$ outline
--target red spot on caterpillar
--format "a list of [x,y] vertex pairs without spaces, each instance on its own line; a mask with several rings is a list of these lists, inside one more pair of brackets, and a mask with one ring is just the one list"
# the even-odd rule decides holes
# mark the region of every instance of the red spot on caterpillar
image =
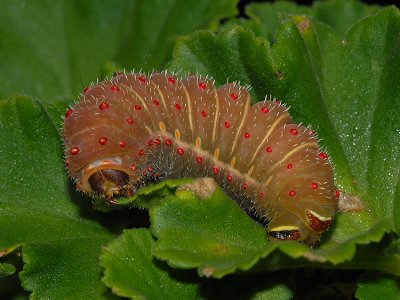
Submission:
[[160,103],[158,99],[153,99],[153,101],[154,105],[158,106]]
[[140,155],[138,156],[143,156],[144,154],[144,149],[141,149],[138,154]]
[[262,107],[261,110],[262,113],[268,113],[270,110],[266,107]]
[[134,109],[137,111],[139,111],[143,108],[139,105],[137,103],[135,106],[134,104]]
[[148,166],[147,170],[149,171],[153,171],[153,167],[152,166]]
[[131,164],[133,165],[130,165],[130,169],[133,171],[137,170],[136,169],[136,165],[135,164]]
[[112,87],[111,85],[111,90],[114,92],[119,92],[120,90],[120,88],[118,86],[114,85]]
[[271,148],[270,146],[266,148],[266,152],[271,153],[272,151],[272,146]]
[[68,109],[65,114],[65,117],[68,118],[73,114],[74,110],[72,109]]
[[299,134],[298,133],[298,130],[294,128],[290,129],[290,134],[295,135]]
[[318,188],[318,184],[314,182],[310,184],[312,185],[310,186],[312,190],[313,189],[317,189]]
[[206,117],[207,116],[207,112],[206,111],[202,111],[201,113],[203,117]]
[[84,95],[87,91],[89,91],[90,88],[89,87],[85,87],[85,89],[83,91]]
[[99,140],[99,144],[102,145],[108,144],[107,143],[108,139],[105,137],[101,137]]
[[219,172],[219,168],[218,167],[214,167],[213,170],[213,171],[214,174],[218,174]]
[[182,148],[178,148],[177,151],[178,154],[182,156],[184,153],[184,149]]
[[71,154],[73,155],[77,155],[80,151],[81,150],[77,147],[72,147],[70,151]]
[[160,145],[161,144],[161,140],[159,139],[155,139],[155,143],[156,145]]
[[172,84],[175,84],[176,83],[176,79],[172,77],[168,77],[168,82]]
[[247,131],[244,135],[246,139],[250,138],[251,136],[252,135],[248,132]]
[[230,173],[227,177],[227,179],[230,183],[233,179],[232,174],[231,176]]
[[124,141],[120,141],[119,144],[120,147],[125,147],[126,146],[126,142]]
[[291,163],[287,165],[287,169],[292,169],[293,167],[293,163],[292,165]]
[[275,100],[274,102],[279,105],[281,105],[283,103],[279,100]]
[[153,144],[153,140],[149,139],[151,140],[148,140],[148,144],[147,142],[148,146],[152,146]]
[[109,104],[105,102],[104,102],[100,104],[99,107],[100,110],[107,110],[109,108]]
[[233,100],[237,100],[238,99],[238,95],[236,93],[232,93],[228,96]]
[[134,123],[132,118],[130,117],[129,116],[126,120],[129,125],[132,125]]
[[260,192],[258,195],[259,198],[263,198],[265,195],[265,193],[264,192]]
[[181,110],[182,106],[178,103],[177,104],[176,102],[175,107],[177,110]]
[[248,188],[248,184],[246,183],[244,183],[242,187],[244,188],[242,189],[247,189]]
[[170,139],[166,139],[165,142],[165,143],[167,146],[171,146],[172,145],[172,141]]
[[203,82],[202,82],[198,84],[198,87],[201,89],[206,89],[206,84]]
[[138,77],[139,82],[142,84],[146,84],[147,82],[146,78],[142,75]]
[[339,198],[340,197],[340,193],[339,190],[336,190],[335,193],[336,198]]
[[230,126],[230,123],[227,121],[226,120],[224,124],[225,128],[230,128],[231,124]]
[[203,162],[203,158],[200,156],[196,157],[197,164],[198,162],[199,164]]
[[296,195],[296,191],[292,190],[290,191],[289,192],[289,196],[294,197]]
[[66,158],[65,163],[67,167],[71,164],[70,163],[69,159],[67,159]]
[[328,155],[324,152],[320,152],[318,155],[319,157],[323,159],[327,159],[328,157]]

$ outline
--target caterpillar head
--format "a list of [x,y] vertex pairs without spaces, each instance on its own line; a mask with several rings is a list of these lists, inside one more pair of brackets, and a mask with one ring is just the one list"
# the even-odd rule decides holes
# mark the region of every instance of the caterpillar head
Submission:
[[122,163],[123,159],[120,157],[115,157],[111,158],[103,158],[89,163],[79,170],[74,172],[73,176],[76,181],[77,188],[85,193],[99,195],[104,197],[109,200],[122,196],[125,197],[133,196],[136,192],[138,186],[141,179],[132,168],[127,168],[125,164]]

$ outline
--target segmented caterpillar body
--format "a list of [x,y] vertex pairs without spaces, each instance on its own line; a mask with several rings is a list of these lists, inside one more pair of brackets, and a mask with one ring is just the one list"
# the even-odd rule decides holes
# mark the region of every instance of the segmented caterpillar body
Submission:
[[141,73],[117,74],[112,80],[104,81],[85,89],[81,101],[66,112],[63,134],[67,167],[71,177],[75,179],[79,189],[90,194],[97,193],[111,200],[115,197],[133,195],[140,186],[166,178],[189,177],[211,177],[230,194],[259,216],[269,219],[268,232],[272,238],[284,240],[305,240],[310,243],[319,239],[321,233],[329,227],[337,208],[336,189],[334,183],[333,172],[326,153],[320,150],[314,132],[309,128],[294,124],[286,108],[278,101],[263,101],[252,105],[248,90],[236,83],[229,83],[217,88],[210,79],[198,76],[178,77],[165,73],[156,73],[146,76]]

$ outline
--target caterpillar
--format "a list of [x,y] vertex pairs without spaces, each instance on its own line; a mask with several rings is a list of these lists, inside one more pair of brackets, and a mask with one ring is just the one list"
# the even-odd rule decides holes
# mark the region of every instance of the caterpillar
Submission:
[[66,164],[70,177],[74,179],[79,190],[92,195],[100,195],[111,201],[119,197],[132,196],[143,186],[168,178],[201,177],[212,177],[230,196],[256,216],[268,221],[267,230],[271,239],[304,241],[309,244],[315,243],[330,225],[337,209],[338,192],[334,184],[333,170],[327,154],[320,149],[315,132],[308,127],[293,123],[286,107],[276,100],[268,99],[252,105],[248,89],[235,82],[216,87],[211,79],[194,75],[181,78],[165,72],[146,75],[133,73],[117,73],[112,79],[103,81],[86,88],[79,102],[66,111],[63,132]]

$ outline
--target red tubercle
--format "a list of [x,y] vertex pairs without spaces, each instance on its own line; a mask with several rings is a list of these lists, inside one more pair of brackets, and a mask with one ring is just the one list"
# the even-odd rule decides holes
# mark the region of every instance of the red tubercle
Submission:
[[249,132],[246,132],[244,135],[245,138],[248,139],[252,136],[251,135]]
[[273,148],[269,146],[267,147],[266,147],[265,151],[269,153],[270,153],[274,150],[271,149]]
[[206,84],[203,82],[202,82],[198,84],[198,87],[201,89],[206,89]]
[[263,107],[260,109],[262,113],[268,113],[270,111],[269,108],[265,107]]
[[148,146],[153,146],[154,141],[151,139],[147,141],[149,142],[148,143],[147,142]]
[[140,155],[138,156],[143,156],[144,154],[144,149],[141,149],[138,154]]
[[340,191],[338,190],[336,190],[335,193],[336,198],[339,198],[340,196]]
[[139,105],[137,103],[135,106],[134,104],[134,109],[137,111],[139,111],[143,108]]
[[227,179],[230,183],[233,179],[233,177],[230,173],[227,177]]
[[197,163],[201,164],[203,162],[203,158],[200,156],[196,157],[196,159]]
[[65,114],[66,119],[67,118],[71,117],[74,112],[74,110],[72,109],[68,109]]
[[279,100],[275,100],[274,102],[279,105],[281,105],[283,103]]
[[65,160],[65,164],[67,167],[71,164],[70,163],[69,159],[67,159]]
[[166,138],[165,143],[167,146],[171,146],[172,144],[172,143],[171,139],[167,139]]
[[224,125],[226,129],[227,127],[227,129],[231,127],[231,124],[227,121],[225,121]]
[[89,91],[90,88],[89,87],[85,87],[83,91],[84,94]]
[[263,198],[265,195],[265,193],[264,192],[260,192],[258,195],[259,198]]
[[153,165],[152,167],[151,165],[147,167],[147,170],[151,172],[152,170],[153,172]]
[[168,77],[168,82],[172,84],[175,84],[176,83],[176,79],[173,77]]
[[100,104],[99,107],[100,110],[107,110],[109,108],[109,104],[105,102],[104,102]]
[[206,117],[207,116],[207,112],[206,111],[202,111],[201,113],[203,117]]
[[146,84],[147,82],[146,78],[144,78],[146,77],[142,75],[138,77],[139,82],[142,84]]
[[126,142],[124,141],[120,141],[119,144],[120,147],[125,147],[126,146]]
[[324,152],[320,152],[318,155],[319,157],[323,159],[327,159],[328,157],[328,155]]
[[155,139],[154,141],[156,145],[160,145],[161,143],[161,139],[157,139],[159,138]]
[[108,140],[106,137],[102,137],[100,138],[99,139],[99,144],[102,145],[106,145]]
[[120,90],[120,88],[116,85],[112,85],[111,87],[111,91],[115,92],[119,92]]
[[183,156],[185,151],[184,150],[183,148],[179,148],[178,147],[177,152],[180,156]]
[[229,97],[233,100],[237,100],[239,96],[238,95],[237,93],[233,93],[229,94]]
[[293,164],[289,163],[287,166],[287,169],[292,169],[293,168]]
[[153,104],[157,106],[160,104],[159,100],[157,99],[153,99]]
[[218,174],[219,172],[219,168],[218,167],[214,167],[213,170],[213,171],[214,174]]
[[291,130],[290,128],[290,134],[295,135],[299,134],[298,133],[298,130],[296,128],[292,128]]
[[313,183],[312,182],[310,186],[311,188],[312,189],[317,189],[318,188],[318,184],[314,182]]
[[244,188],[242,189],[247,189],[249,187],[248,183],[244,183],[242,187]]
[[296,191],[292,190],[290,191],[288,192],[290,193],[288,193],[290,197],[294,197],[296,195]]
[[175,107],[177,110],[181,110],[182,106],[178,103],[177,104],[176,102]]
[[130,165],[130,170],[135,171],[136,169],[137,168],[135,164],[131,164],[133,165]]
[[131,117],[128,117],[126,120],[126,121],[129,125],[133,125],[134,121],[133,120]]
[[81,150],[77,147],[72,147],[70,151],[71,155],[77,155],[80,151]]

